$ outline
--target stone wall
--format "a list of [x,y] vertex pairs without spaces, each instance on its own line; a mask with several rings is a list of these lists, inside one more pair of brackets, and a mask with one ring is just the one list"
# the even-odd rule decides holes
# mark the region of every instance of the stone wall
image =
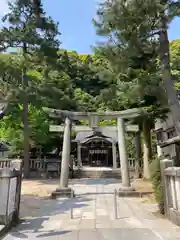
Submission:
[[161,169],[162,181],[163,185],[164,197],[165,213],[168,219],[175,223],[175,224],[180,225],[180,167],[173,167],[173,161],[165,159],[161,161]]

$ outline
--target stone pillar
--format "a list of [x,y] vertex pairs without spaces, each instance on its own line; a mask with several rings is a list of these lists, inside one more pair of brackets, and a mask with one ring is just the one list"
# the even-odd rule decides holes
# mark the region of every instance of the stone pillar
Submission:
[[71,120],[67,117],[66,116],[64,131],[63,144],[62,155],[61,164],[60,183],[60,188],[56,189],[56,191],[52,193],[52,197],[54,198],[59,197],[70,197],[71,193],[71,189],[69,188],[68,188],[69,170],[70,157],[71,143]]
[[119,152],[121,167],[122,186],[120,189],[120,191],[132,191],[133,189],[131,187],[129,174],[128,163],[127,153],[125,143],[125,130],[124,119],[118,117],[117,122],[118,138]]
[[66,188],[68,187],[69,169],[70,158],[71,140],[71,120],[68,118],[66,118],[65,123],[64,133],[63,142],[62,156],[61,165],[61,169],[60,186],[62,188]]
[[157,146],[157,153],[158,157],[159,157],[163,156],[163,152],[162,148],[158,145]]
[[161,177],[162,181],[162,186],[164,201],[164,210],[165,214],[169,219],[170,217],[169,208],[173,206],[169,206],[171,205],[171,196],[169,195],[170,193],[170,185],[168,181],[167,182],[167,177],[165,176],[164,171],[166,168],[171,167],[173,166],[173,162],[172,160],[165,159],[161,160],[160,161]]
[[112,150],[113,164],[113,168],[115,168],[116,170],[117,166],[117,161],[116,148],[116,142],[113,142],[112,145]]
[[77,158],[78,164],[78,168],[81,168],[82,164],[81,153],[81,146],[80,142],[77,142]]
[[135,146],[136,152],[135,167],[135,172],[136,178],[139,178],[141,175],[140,171],[142,163],[141,165],[142,150],[141,147],[141,143],[140,132],[136,132],[135,135]]

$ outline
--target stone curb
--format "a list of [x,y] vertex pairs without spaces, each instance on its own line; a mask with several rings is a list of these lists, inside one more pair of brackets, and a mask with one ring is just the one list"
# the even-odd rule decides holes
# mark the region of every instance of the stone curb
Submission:
[[142,198],[144,196],[148,194],[152,194],[152,192],[144,192],[130,191],[118,191],[117,193],[118,197],[138,197]]

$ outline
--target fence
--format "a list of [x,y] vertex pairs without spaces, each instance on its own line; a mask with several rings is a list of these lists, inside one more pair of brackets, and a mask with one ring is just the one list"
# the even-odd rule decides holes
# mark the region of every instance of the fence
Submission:
[[31,159],[30,160],[30,169],[34,170],[35,169],[44,169],[45,168],[44,164],[45,165],[43,160]]
[[130,169],[134,169],[136,164],[136,162],[135,158],[129,158],[128,160],[128,164]]
[[168,218],[173,222],[178,225],[180,225],[180,167],[174,167],[172,166],[173,162],[170,160],[166,160],[166,159],[161,161],[161,172],[163,185],[164,195],[164,201],[165,213],[167,217]]
[[[60,161],[57,159],[30,159],[29,163],[30,171],[30,176],[34,178],[34,177],[49,176],[49,174],[52,175],[52,174],[56,176],[60,174]],[[10,167],[13,160],[14,159],[0,159],[0,168],[5,168]],[[132,158],[129,158],[128,161],[129,170],[132,172],[133,171],[135,171],[136,165],[136,159]]]
[[12,160],[10,159],[0,159],[0,168],[3,168],[10,167],[11,163]]

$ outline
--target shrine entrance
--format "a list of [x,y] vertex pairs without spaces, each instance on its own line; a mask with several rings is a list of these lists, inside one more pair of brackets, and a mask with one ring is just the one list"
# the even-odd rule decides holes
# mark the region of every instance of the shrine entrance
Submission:
[[[111,139],[113,164],[114,169],[118,168],[117,161],[116,146],[118,142],[119,160],[121,168],[122,187],[123,189],[122,191],[132,190],[131,185],[129,174],[128,158],[125,139],[125,133],[129,131],[131,132],[135,132],[137,139],[140,137],[138,125],[129,125],[128,119],[133,119],[143,114],[144,114],[141,109],[131,109],[122,111],[114,112],[75,112],[64,110],[55,109],[43,108],[44,111],[48,113],[51,118],[62,119],[66,120],[63,126],[55,125],[50,126],[50,132],[63,132],[63,143],[62,154],[61,167],[60,188],[57,188],[55,192],[52,193],[53,196],[71,196],[71,191],[68,187],[69,169],[69,165],[71,149],[71,142],[72,132],[74,129],[76,133],[79,133],[83,131],[88,132],[93,132],[87,135],[89,136],[78,138],[77,140],[77,135],[75,140],[77,143],[77,161],[79,169],[82,167],[82,160],[85,161],[85,159],[81,157],[82,152],[81,148],[83,144],[88,142],[93,135],[98,135],[96,133],[101,133],[101,135],[106,136]],[[89,149],[87,159],[86,158],[87,163],[96,164],[100,164],[104,161],[110,165],[109,157],[107,160],[107,152],[101,151],[99,153],[98,148],[94,149]],[[117,124],[116,126],[99,126],[100,122],[104,120],[115,120]],[[84,126],[80,125],[79,126],[73,125],[73,121],[80,121],[88,120],[88,126]],[[110,137],[109,134],[104,134],[107,130],[112,133]],[[84,143],[84,139],[87,138]],[[140,159],[139,155],[137,159]],[[88,156],[93,155],[95,156]]]
[[82,164],[83,166],[102,167],[111,167],[113,166],[112,149],[112,143],[105,139],[101,138],[92,138],[85,142],[81,145],[81,154]]

